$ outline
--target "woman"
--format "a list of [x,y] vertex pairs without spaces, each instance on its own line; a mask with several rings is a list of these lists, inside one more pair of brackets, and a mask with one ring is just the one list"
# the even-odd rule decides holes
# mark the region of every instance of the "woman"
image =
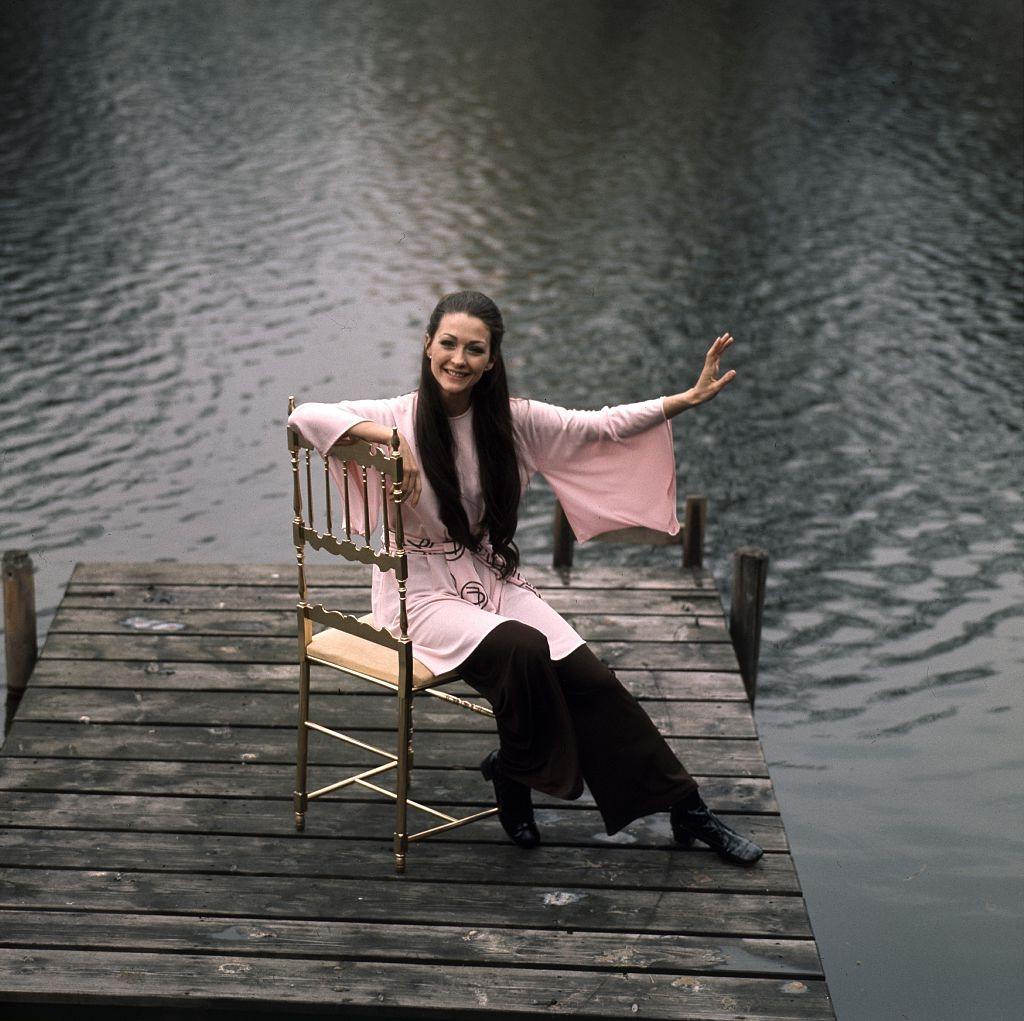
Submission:
[[[685,847],[700,839],[730,861],[752,865],[763,852],[708,811],[694,782],[638,703],[570,625],[544,601],[519,571],[519,553],[514,541],[520,497],[537,471],[549,480],[579,541],[613,528],[640,524],[677,534],[674,452],[669,418],[713,398],[736,374],[731,370],[717,379],[720,354],[733,342],[728,332],[714,341],[697,384],[686,393],[593,411],[572,411],[549,404],[509,397],[501,346],[505,327],[495,302],[475,291],[447,294],[434,309],[425,332],[419,389],[395,399],[300,405],[289,420],[321,453],[356,439],[385,444],[396,425],[406,474],[403,519],[409,562],[407,589],[408,630],[416,658],[436,673],[454,669],[494,707],[500,746],[480,763],[483,776],[493,782],[501,824],[520,848],[536,847],[540,839],[533,812],[531,789],[564,799],[578,799],[587,783],[611,835],[641,816],[670,810],[674,839]],[[375,626],[398,630],[398,592],[393,572],[374,572],[372,597]],[[368,487],[371,529],[379,516],[379,486]],[[350,510],[353,531],[361,531],[364,509],[357,495]],[[340,481],[338,457],[331,457],[331,472]]]

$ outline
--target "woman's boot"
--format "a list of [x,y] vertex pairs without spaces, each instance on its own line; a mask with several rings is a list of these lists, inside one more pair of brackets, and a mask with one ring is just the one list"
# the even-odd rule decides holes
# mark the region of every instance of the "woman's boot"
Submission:
[[673,837],[680,846],[689,847],[695,839],[700,840],[725,859],[738,864],[752,865],[763,856],[763,849],[729,827],[709,810],[698,793],[694,792],[690,797],[673,805],[670,814]]
[[482,762],[480,768],[484,778],[493,783],[498,810],[498,818],[510,839],[520,847],[526,849],[535,848],[540,842],[539,832],[535,824],[530,787],[506,776],[501,772],[497,750],[494,750]]

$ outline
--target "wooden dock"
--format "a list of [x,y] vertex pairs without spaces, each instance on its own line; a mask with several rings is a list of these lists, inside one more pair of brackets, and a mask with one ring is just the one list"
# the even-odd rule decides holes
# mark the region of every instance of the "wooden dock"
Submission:
[[[391,806],[365,790],[311,803],[305,833],[295,833],[292,813],[297,703],[294,566],[93,563],[76,566],[0,758],[0,1015],[16,1017],[118,1017],[197,1017],[221,1007],[269,1017],[490,1019],[503,1017],[829,1019],[834,1017],[813,935],[712,575],[704,569],[625,570],[585,566],[566,574],[528,564],[523,572],[633,691],[700,784],[707,803],[767,850],[752,869],[729,865],[707,850],[674,848],[666,815],[650,817],[609,839],[592,802],[536,799],[543,846],[527,853],[510,844],[494,818],[411,847],[406,877],[393,876]],[[417,699],[415,797],[464,809],[494,802],[476,766],[495,742],[493,721],[425,697]],[[394,696],[314,666],[312,704],[321,720],[343,720],[372,743],[393,742]],[[346,612],[369,611],[368,568],[313,564],[312,576]],[[310,784],[329,783],[364,753],[313,734]]]

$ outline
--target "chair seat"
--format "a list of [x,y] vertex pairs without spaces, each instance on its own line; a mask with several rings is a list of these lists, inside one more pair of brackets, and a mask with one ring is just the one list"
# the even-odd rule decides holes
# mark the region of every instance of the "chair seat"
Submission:
[[[313,658],[344,669],[351,669],[363,674],[397,685],[398,657],[395,651],[358,636],[332,628],[327,628],[313,636],[307,648],[307,655]],[[442,675],[434,675],[429,668],[414,657],[413,662],[413,690],[422,689],[456,679],[455,673],[450,671]],[[362,622],[373,625],[373,613],[358,618]]]

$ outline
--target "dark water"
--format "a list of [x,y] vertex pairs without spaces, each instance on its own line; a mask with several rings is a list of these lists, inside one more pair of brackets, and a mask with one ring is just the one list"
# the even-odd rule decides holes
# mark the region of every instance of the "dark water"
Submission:
[[[514,391],[577,407],[626,402],[688,388],[711,338],[730,329],[737,380],[716,402],[674,420],[686,491],[709,494],[711,564],[725,585],[732,548],[753,541],[772,553],[758,720],[840,1019],[1011,1018],[1020,1006],[1024,617],[1022,478],[1021,10],[1018,3],[806,3],[15,3],[1,6],[0,377],[0,546],[32,550],[45,628],[76,560],[289,561],[289,506],[282,423],[287,394],[320,400],[391,395],[412,388],[423,319],[440,292],[468,285],[492,293],[504,308]],[[528,557],[546,553],[549,505],[540,493],[526,507],[519,539]]]

